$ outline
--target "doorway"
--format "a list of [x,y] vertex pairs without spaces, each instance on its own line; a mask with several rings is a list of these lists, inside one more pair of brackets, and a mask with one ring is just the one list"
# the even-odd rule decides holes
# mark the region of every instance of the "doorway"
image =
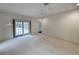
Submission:
[[17,20],[13,19],[13,37],[16,37],[24,35],[31,33],[31,21],[25,20]]

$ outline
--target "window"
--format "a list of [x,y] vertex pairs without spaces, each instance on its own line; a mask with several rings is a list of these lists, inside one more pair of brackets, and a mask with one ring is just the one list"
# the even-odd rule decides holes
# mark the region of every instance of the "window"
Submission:
[[31,26],[30,28],[31,22],[26,20],[22,21],[18,20],[13,20],[13,33],[14,37],[21,36],[22,35],[29,34],[31,30],[30,31]]

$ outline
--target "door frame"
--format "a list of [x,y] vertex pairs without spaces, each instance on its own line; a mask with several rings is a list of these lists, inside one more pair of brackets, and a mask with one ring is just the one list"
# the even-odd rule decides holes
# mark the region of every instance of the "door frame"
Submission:
[[[13,21],[13,38],[25,35],[30,34],[31,34],[31,21],[29,20],[24,20],[20,21],[22,20],[17,20],[13,19],[12,23]],[[29,33],[16,36],[15,33],[16,35],[15,31],[16,32],[15,28],[16,30],[15,26],[16,27],[15,23],[16,21],[27,22],[29,22]],[[23,24],[22,25],[24,28]],[[24,31],[24,30],[23,29],[23,31]]]

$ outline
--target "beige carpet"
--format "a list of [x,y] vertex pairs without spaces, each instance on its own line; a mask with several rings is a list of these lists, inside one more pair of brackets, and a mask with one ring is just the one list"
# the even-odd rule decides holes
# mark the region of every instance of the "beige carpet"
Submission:
[[73,44],[67,41],[62,40],[53,38],[50,38],[44,35],[27,35],[25,36],[19,37],[12,39],[9,40],[5,42],[0,44],[0,54],[3,55],[49,55],[64,54],[79,54],[79,45]]

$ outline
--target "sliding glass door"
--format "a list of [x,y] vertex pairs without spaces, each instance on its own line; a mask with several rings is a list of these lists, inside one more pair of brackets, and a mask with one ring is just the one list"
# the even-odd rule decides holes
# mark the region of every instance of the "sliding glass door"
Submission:
[[29,22],[25,22],[23,23],[24,25],[24,34],[26,34],[30,32],[29,30],[30,30],[29,26],[30,28],[30,23]]
[[19,21],[14,20],[13,23],[13,27],[14,37],[20,36],[23,35],[30,33],[30,29],[31,27],[30,28],[30,24],[31,26],[30,21],[21,21],[17,20]]
[[19,21],[15,22],[15,34],[16,36],[24,34],[23,33],[23,29],[22,22],[17,22]]

